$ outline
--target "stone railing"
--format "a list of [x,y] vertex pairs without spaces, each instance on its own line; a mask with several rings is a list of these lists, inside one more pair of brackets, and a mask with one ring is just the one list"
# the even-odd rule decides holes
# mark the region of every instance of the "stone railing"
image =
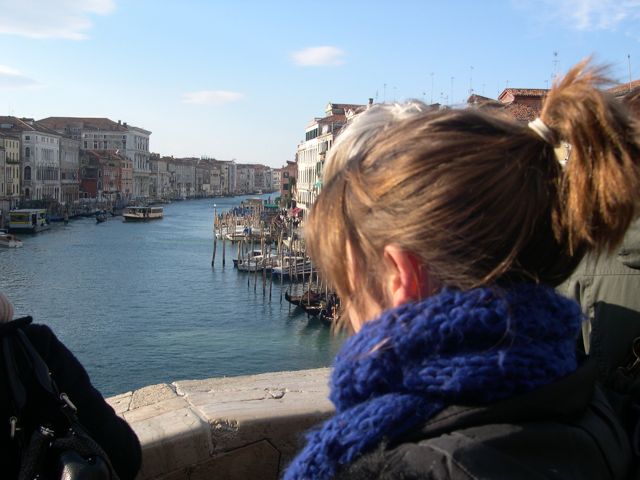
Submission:
[[130,423],[141,441],[143,452],[143,463],[138,479],[177,480],[185,479],[196,480],[213,478],[236,479],[277,479],[303,442],[303,432],[332,414],[332,405],[328,399],[328,368],[302,371],[269,373],[260,375],[177,382],[150,386],[110,398],[108,401],[118,413]]

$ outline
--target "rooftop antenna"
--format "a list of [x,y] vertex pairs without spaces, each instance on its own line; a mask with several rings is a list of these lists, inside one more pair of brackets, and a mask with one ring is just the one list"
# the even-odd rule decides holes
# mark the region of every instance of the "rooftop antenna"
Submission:
[[387,84],[385,82],[383,85],[383,103],[386,103],[386,88]]
[[469,87],[469,95],[472,95],[473,93],[473,86],[472,82],[473,72],[474,67],[470,65]]
[[483,83],[482,86],[482,94],[484,97],[485,93],[485,83]]
[[449,104],[450,106],[453,101],[453,92],[454,76],[451,76],[450,80],[451,82],[451,88],[449,100]]
[[432,72],[430,73],[431,79],[431,93],[430,104],[433,104],[434,83],[434,72]]
[[554,51],[553,54],[554,59],[553,60],[553,77],[554,81],[557,77],[558,75],[558,51]]
[[631,92],[632,77],[631,74],[631,67],[630,54],[627,54],[628,62],[629,80],[629,92]]
[[393,86],[394,94],[394,103],[397,103],[397,87],[395,86]]

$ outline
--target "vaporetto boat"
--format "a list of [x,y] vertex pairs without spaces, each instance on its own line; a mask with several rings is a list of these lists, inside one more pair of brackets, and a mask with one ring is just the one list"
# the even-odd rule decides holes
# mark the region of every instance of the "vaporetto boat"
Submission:
[[140,206],[133,206],[131,207],[127,207],[123,213],[123,217],[125,222],[143,222],[145,221],[162,219],[164,214],[163,207],[153,206],[154,207]]
[[49,222],[47,218],[47,214],[46,209],[18,209],[9,212],[9,231],[14,232],[18,232],[35,233],[50,228]]

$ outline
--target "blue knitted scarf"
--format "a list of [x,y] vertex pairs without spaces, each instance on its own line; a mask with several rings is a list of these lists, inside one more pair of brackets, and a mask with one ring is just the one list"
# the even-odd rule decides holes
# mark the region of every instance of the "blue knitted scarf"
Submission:
[[392,441],[413,427],[417,427],[450,405],[485,405],[538,388],[572,372],[577,368],[575,350],[581,314],[578,304],[559,295],[550,287],[522,284],[508,289],[482,288],[463,292],[449,289],[420,302],[407,304],[385,312],[376,320],[366,323],[359,333],[347,340],[336,359],[330,383],[330,397],[336,408],[336,415],[307,436],[308,443],[286,471],[285,480],[332,478],[339,469],[353,462],[359,455],[376,447],[382,440]]

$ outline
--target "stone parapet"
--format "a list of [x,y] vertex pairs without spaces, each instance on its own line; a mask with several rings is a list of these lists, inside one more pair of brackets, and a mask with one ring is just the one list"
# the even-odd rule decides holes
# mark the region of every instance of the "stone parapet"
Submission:
[[143,452],[143,463],[138,480],[202,480],[211,478],[238,479],[277,479],[303,443],[303,432],[332,414],[334,408],[328,399],[328,382],[329,368],[288,372],[279,372],[248,376],[200,380],[190,380],[150,386],[110,398],[108,402],[118,414],[128,421],[139,437]]

